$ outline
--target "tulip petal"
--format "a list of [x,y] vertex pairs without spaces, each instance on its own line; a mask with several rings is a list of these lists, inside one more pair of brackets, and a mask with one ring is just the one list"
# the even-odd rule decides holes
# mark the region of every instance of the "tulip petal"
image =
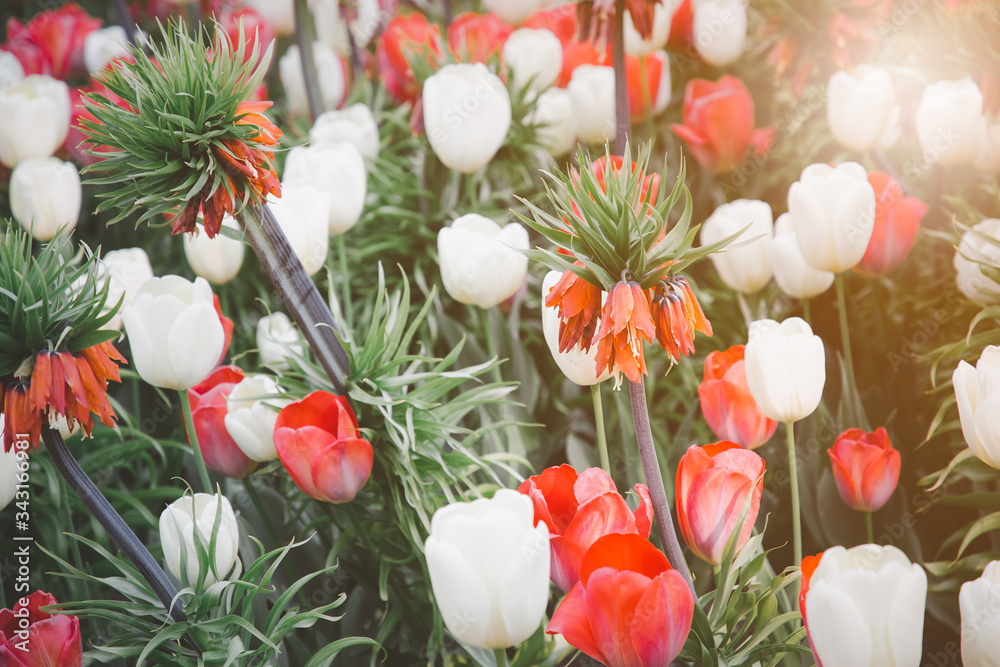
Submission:
[[809,635],[817,660],[825,667],[856,667],[872,665],[873,640],[870,631],[858,607],[849,595],[821,581],[810,586],[806,599],[806,607],[808,618]]
[[682,577],[677,571],[672,570],[663,573],[652,580],[636,606],[630,629],[632,644],[643,666],[668,665],[677,657],[685,642],[691,627],[693,616],[694,598]]
[[503,573],[499,588],[499,602],[500,612],[508,633],[508,641],[500,646],[520,644],[533,634],[542,619],[547,605],[549,589],[548,585],[550,560],[548,530],[542,523],[525,535],[519,548]]
[[587,596],[581,583],[577,583],[570,591],[558,606],[546,628],[546,632],[550,634],[561,634],[568,643],[593,658],[606,664],[606,660],[595,640],[587,613]]
[[637,531],[641,537],[648,538],[651,531],[653,514],[652,502],[647,485],[642,484],[636,484],[634,488],[635,492],[639,497],[639,504],[634,513],[634,517]]
[[337,441],[319,450],[312,462],[311,472],[314,486],[321,495],[321,499],[334,503],[347,502],[351,501],[368,480],[373,466],[373,448],[367,441],[355,438]]
[[597,645],[607,659],[607,663],[616,667],[642,667],[641,661],[632,644],[631,625],[633,611],[652,581],[649,577],[634,571],[619,571],[612,567],[600,567],[592,572],[585,584],[587,595],[587,616]]
[[177,386],[169,387],[175,389],[186,389],[203,381],[218,362],[223,352],[224,336],[221,323],[213,307],[205,303],[197,303],[183,309],[177,318],[171,322],[169,332],[167,336],[165,356],[171,364]]
[[274,436],[275,447],[282,464],[295,484],[304,492],[312,497],[321,499],[320,492],[314,485],[311,468],[316,449],[333,440],[332,436],[325,431],[314,426],[307,425],[296,429],[279,426],[275,429]]
[[976,453],[981,460],[991,466],[1000,469],[1000,393],[994,393],[982,400],[975,413],[973,424],[975,433]]
[[895,665],[899,667],[916,667],[921,664],[924,615],[927,590],[927,579],[924,571],[919,565],[913,564],[894,588],[895,594],[889,605],[887,616],[889,645]]
[[610,475],[601,468],[594,467],[586,470],[580,474],[574,485],[574,493],[577,501],[580,507],[593,498],[608,492],[612,492],[617,493],[617,489]]
[[81,664],[82,643],[80,633],[79,621],[75,616],[55,615],[29,626],[29,651],[25,657],[27,667],[68,666]]
[[474,646],[482,646],[491,617],[489,592],[480,577],[456,547],[446,541],[431,535],[425,543],[425,553],[433,591],[447,628],[458,640]]

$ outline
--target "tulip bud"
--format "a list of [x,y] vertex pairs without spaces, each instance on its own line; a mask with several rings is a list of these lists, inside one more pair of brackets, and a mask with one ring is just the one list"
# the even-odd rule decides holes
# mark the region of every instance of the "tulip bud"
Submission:
[[66,83],[45,75],[30,75],[18,83],[0,89],[0,116],[4,121],[0,126],[0,162],[13,169],[21,160],[32,157],[47,157],[53,155],[63,142],[68,132],[71,108],[69,90]]
[[295,25],[294,12],[294,0],[246,0],[244,4],[252,8],[272,25],[277,35],[286,36],[293,34]]
[[308,147],[296,147],[289,152],[285,165],[284,182],[311,185],[330,197],[328,231],[332,234],[343,234],[350,230],[358,221],[363,210],[367,191],[367,173],[363,157],[353,143],[342,142],[335,144],[324,144]]
[[317,146],[345,142],[353,144],[367,162],[373,162],[378,156],[380,145],[379,129],[371,110],[366,104],[357,103],[343,109],[323,112],[315,121],[309,133],[310,144]]
[[287,315],[281,312],[277,312],[271,315],[260,318],[256,328],[256,341],[261,363],[277,371],[287,370],[289,365],[287,360],[293,356],[304,356],[304,348],[299,335]]
[[268,203],[277,222],[307,273],[311,276],[318,272],[325,264],[329,248],[329,224],[331,203],[332,199],[330,193],[322,191],[309,184],[290,183],[283,186],[280,198],[268,197]]
[[990,218],[982,221],[963,233],[953,261],[956,272],[956,283],[960,291],[969,299],[989,304],[1000,302],[1000,285],[985,274],[981,269],[980,261],[992,266],[1000,266],[1000,247],[996,243],[1000,238],[1000,219]]
[[[227,398],[230,393],[245,377],[244,373],[236,366],[223,366],[216,369],[201,383],[189,389],[188,394],[191,405],[192,419],[200,450],[207,466],[213,470],[229,478],[242,479],[257,468],[258,462],[247,457],[230,435],[225,426],[227,411]],[[188,433],[189,441],[192,436]]]
[[[184,235],[183,242],[185,257],[195,273],[215,284],[224,284],[236,277],[243,263],[245,248],[243,241],[218,234],[213,238],[208,238],[207,234],[200,233]],[[240,228],[235,219],[228,215],[223,218],[222,226],[239,232]]]
[[10,182],[10,203],[13,214],[23,228],[40,241],[47,241],[53,238],[60,229],[67,228],[71,230],[77,226],[82,200],[82,189],[78,170],[73,163],[62,161],[54,157],[34,157],[22,160],[13,170]]
[[518,223],[509,223],[502,228],[490,219],[477,214],[467,214],[456,219],[451,225],[440,230],[438,236],[438,255],[444,287],[450,296],[459,302],[490,309],[515,293],[527,273],[527,256],[518,251],[529,248],[528,232]]
[[816,269],[807,263],[801,252],[792,223],[790,214],[784,213],[777,220],[774,227],[774,234],[768,245],[768,255],[776,283],[783,292],[793,298],[806,299],[824,293],[833,283],[836,276],[832,273]]
[[575,68],[567,87],[572,99],[576,122],[576,131],[582,141],[589,143],[601,143],[611,140],[615,135],[616,123],[614,71],[612,67],[584,64]]
[[759,510],[765,466],[764,461],[759,455],[732,442],[724,441],[701,447],[693,444],[682,457],[678,465],[676,495],[677,519],[684,539],[695,555],[716,567],[721,564],[723,553],[749,497],[748,509],[737,543],[737,550],[742,547],[752,532]]
[[316,499],[332,503],[340,503],[352,501],[370,476],[373,462],[373,448],[369,442],[361,438],[357,419],[346,398],[321,391],[316,391],[284,407],[278,415],[273,434],[274,444],[279,458],[292,480],[303,492]]
[[[146,252],[140,247],[111,251],[101,256],[101,279],[109,281],[107,304],[109,308],[121,300],[123,309],[133,303],[139,290],[146,281],[155,277]],[[121,308],[105,328],[120,330],[122,326]]]
[[489,11],[497,15],[506,23],[516,25],[526,20],[542,6],[544,0],[484,0],[483,3]]
[[838,71],[830,77],[827,88],[827,116],[832,134],[843,146],[859,152],[865,152],[898,136],[898,120],[900,112],[890,75],[883,69],[864,65],[856,68],[851,72],[844,70]]
[[816,269],[837,273],[851,269],[859,263],[864,255],[873,233],[876,210],[875,194],[863,166],[853,162],[847,162],[834,167],[820,163],[810,165],[802,171],[799,181],[792,184],[788,196],[789,212],[800,249],[807,262]]
[[548,598],[550,564],[549,533],[544,523],[533,526],[533,505],[527,497],[509,489],[499,489],[492,498],[463,503],[457,502],[438,509],[432,517],[430,535],[425,542],[425,553],[433,592],[447,628],[459,641],[471,646],[492,649],[518,645],[534,633],[542,619]]
[[694,605],[694,597],[681,575],[671,567],[665,556],[646,539],[633,534],[610,534],[598,540],[588,550],[581,565],[580,581],[560,603],[546,629],[547,634],[561,634],[567,642],[605,665],[612,667],[661,667],[671,664],[680,652],[691,629]]
[[977,457],[991,467],[1000,469],[1000,347],[989,345],[983,351],[975,367],[964,361],[960,361],[953,375],[953,384],[958,406],[963,435],[968,446]]
[[122,317],[131,348],[135,369],[145,382],[158,387],[179,390],[187,389],[201,383],[217,365],[224,349],[225,337],[222,324],[214,306],[211,287],[204,278],[198,277],[193,283],[179,276],[171,275],[147,280],[136,294],[133,304],[123,309]]
[[37,590],[20,598],[11,609],[0,609],[0,659],[5,667],[82,667],[82,643],[79,618],[70,615],[43,611],[40,607],[53,606],[58,607],[58,601],[50,594]]
[[560,88],[550,88],[536,97],[534,107],[525,118],[525,124],[537,125],[536,134],[539,141],[552,156],[560,156],[569,152],[576,143],[576,133],[573,104],[571,95],[567,90]]
[[[349,77],[348,65],[343,57],[333,51],[329,46],[319,41],[313,41],[313,50],[319,89],[320,105],[323,110],[339,109],[347,97]],[[292,44],[279,61],[279,76],[286,93],[288,108],[292,114],[303,114],[310,110],[299,50],[297,44]]]
[[745,361],[748,386],[762,413],[771,419],[785,423],[795,422],[811,414],[819,404],[826,378],[824,345],[819,336],[814,335],[809,325],[802,319],[793,316],[780,323],[772,320],[760,320],[752,323],[749,332],[749,341],[745,348]]
[[559,351],[559,340],[560,320],[557,307],[545,306],[545,297],[559,280],[562,274],[557,271],[549,271],[542,281],[542,324],[544,337],[556,364],[569,380],[581,386],[591,386],[610,378],[610,373],[606,370],[598,376],[596,369],[597,345],[591,345],[588,351],[584,352],[579,341],[572,348],[564,352]]
[[928,210],[927,204],[913,197],[905,197],[900,184],[887,173],[879,172],[870,172],[867,177],[876,195],[876,214],[872,236],[862,260],[854,269],[860,272],[871,275],[883,275],[899,266],[905,258],[915,242],[921,221]]
[[623,29],[624,33],[624,49],[626,53],[640,57],[665,48],[670,36],[671,23],[676,7],[674,0],[667,0],[653,6],[652,33],[647,40],[635,30],[631,14],[627,9],[624,15]]
[[992,561],[985,566],[982,576],[961,586],[959,601],[961,613],[961,646],[962,664],[966,667],[995,667],[1000,653],[1000,561]]
[[428,140],[436,155],[446,167],[466,173],[474,172],[488,163],[503,144],[511,123],[511,101],[504,83],[482,63],[458,63],[444,66],[425,81],[423,91],[423,105],[424,123]]
[[724,249],[709,256],[723,281],[731,289],[749,294],[759,291],[770,279],[771,271],[768,255],[768,244],[773,231],[773,220],[770,206],[764,201],[741,199],[718,207],[704,223],[701,232],[702,245],[711,245],[743,230],[742,234],[734,243],[750,241],[740,247]]
[[885,428],[880,428],[870,434],[856,428],[849,429],[840,435],[829,450],[834,478],[841,497],[847,505],[857,510],[871,512],[879,510],[888,501],[898,482],[900,467],[900,453],[893,448]]
[[25,75],[24,71],[17,57],[11,52],[0,50],[0,89],[19,83],[24,79]]
[[247,457],[258,462],[270,461],[277,458],[273,435],[279,411],[291,402],[289,400],[277,398],[281,391],[274,379],[265,375],[252,375],[245,378],[232,388],[227,397],[227,413],[224,420],[226,429],[235,442]]
[[692,29],[695,47],[700,57],[706,62],[717,67],[723,67],[736,61],[744,53],[747,37],[747,9],[745,0],[693,0],[693,20]]
[[87,70],[91,75],[95,75],[109,63],[117,58],[128,55],[128,40],[123,26],[111,26],[106,28],[94,30],[86,36],[84,44],[84,60]]
[[510,70],[514,86],[518,89],[529,87],[532,93],[536,94],[550,87],[556,82],[562,67],[563,45],[556,35],[547,29],[520,28],[511,33],[504,44],[502,51],[503,62]]
[[699,398],[702,411],[710,428],[722,440],[734,442],[747,449],[755,449],[766,442],[775,433],[777,422],[766,417],[761,411],[751,393],[747,381],[743,345],[736,345],[727,350],[711,352],[705,359],[704,378],[699,387]]
[[975,160],[980,151],[985,124],[983,116],[983,96],[978,86],[969,79],[955,81],[940,81],[926,87],[916,111],[915,122],[917,135],[927,157],[945,166],[953,166],[970,163]]
[[802,613],[816,662],[824,667],[918,667],[921,663],[922,638],[927,586],[926,574],[919,565],[912,564],[903,552],[895,547],[864,544],[850,549],[836,546],[826,550],[803,587]]
[[[196,493],[184,496],[167,506],[160,516],[159,525],[160,540],[167,569],[185,585],[196,586],[200,577],[204,577],[203,587],[207,587],[227,577],[232,570],[237,560],[239,532],[236,517],[228,499],[220,494]],[[207,555],[206,567],[202,570],[199,559],[199,551]]]

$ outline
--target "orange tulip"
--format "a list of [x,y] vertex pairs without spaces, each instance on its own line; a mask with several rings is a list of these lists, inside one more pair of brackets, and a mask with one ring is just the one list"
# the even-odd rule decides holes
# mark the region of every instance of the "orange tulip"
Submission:
[[414,74],[410,64],[411,58],[423,58],[429,62],[438,63],[441,53],[441,37],[439,27],[428,22],[424,15],[418,12],[414,12],[408,15],[397,15],[390,21],[382,35],[377,48],[376,57],[378,72],[383,84],[393,99],[400,103],[409,101],[414,102],[420,97],[421,87]]
[[491,13],[483,14],[468,12],[457,16],[448,28],[448,36],[449,48],[459,62],[478,62],[485,63],[492,57],[500,53],[504,44],[514,28],[503,23],[497,15]]
[[886,503],[896,487],[899,478],[901,458],[899,452],[893,448],[886,430],[881,427],[870,434],[857,428],[847,430],[838,437],[832,448],[828,450],[831,460],[834,477],[838,490],[845,503],[857,510],[872,512],[877,511]]
[[920,224],[928,209],[928,205],[915,197],[905,197],[902,188],[898,182],[887,173],[879,172],[868,172],[868,180],[876,194],[876,209],[873,233],[861,262],[854,268],[858,272],[874,276],[886,274],[900,265],[914,245]]
[[759,455],[732,442],[723,441],[701,447],[693,444],[682,457],[677,470],[676,501],[678,521],[682,535],[694,554],[715,566],[720,565],[725,546],[735,528],[748,494],[752,492],[748,511],[736,548],[741,547],[749,537],[759,512],[765,466],[763,459]]
[[724,351],[716,351],[709,354],[705,359],[704,378],[699,388],[699,397],[702,411],[709,426],[720,439],[735,442],[745,448],[755,449],[766,442],[774,433],[777,427],[777,421],[767,418],[761,411],[751,393],[747,382],[744,357],[745,345],[736,345]]

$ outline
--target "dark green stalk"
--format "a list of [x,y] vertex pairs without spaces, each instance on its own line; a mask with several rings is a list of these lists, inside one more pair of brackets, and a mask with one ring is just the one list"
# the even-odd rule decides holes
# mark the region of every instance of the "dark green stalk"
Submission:
[[316,65],[312,46],[313,36],[305,21],[305,11],[303,7],[306,0],[293,0],[294,10],[294,33],[299,52],[311,119],[314,121],[324,110],[321,103]]
[[615,154],[624,155],[630,127],[630,115],[623,41],[623,28],[624,0],[616,0],[615,11],[613,41],[613,67],[615,76],[616,117]]
[[123,27],[129,44],[135,45],[136,41],[134,29],[134,20],[124,0],[114,0],[114,4],[117,15],[119,24]]

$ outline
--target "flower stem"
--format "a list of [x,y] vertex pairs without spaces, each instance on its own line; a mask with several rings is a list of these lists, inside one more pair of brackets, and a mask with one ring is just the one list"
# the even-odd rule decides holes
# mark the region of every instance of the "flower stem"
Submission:
[[874,544],[875,540],[874,539],[873,512],[865,512],[866,525],[867,533],[867,539],[869,544]]
[[803,313],[805,321],[810,325],[810,328],[812,328],[811,314],[810,309],[810,299],[806,298],[801,301],[803,309]]
[[616,0],[615,9],[613,44],[613,67],[615,75],[615,93],[616,129],[614,150],[616,155],[624,155],[630,127],[630,115],[623,41],[623,17],[625,9],[624,0]]
[[294,9],[294,33],[299,52],[304,82],[311,119],[314,121],[322,113],[323,109],[319,95],[319,88],[316,65],[312,47],[312,35],[305,22],[305,11],[303,6],[307,0],[292,0]]
[[604,423],[603,407],[600,386],[600,382],[591,386],[591,390],[595,417],[595,426],[597,437],[597,444],[602,468],[611,476],[611,471],[609,455]]
[[324,300],[292,249],[267,204],[259,206],[247,206],[238,217],[248,241],[283,300],[289,313],[295,321],[339,394],[344,394],[346,380],[349,370],[349,359],[337,336],[338,329],[328,304]]
[[192,446],[193,451],[201,482],[204,492],[208,493],[212,493],[212,487],[197,436],[193,421],[189,396],[186,390],[178,390],[185,424],[189,440]]
[[629,381],[629,393],[638,446],[659,532],[665,553],[672,567],[678,571],[693,592],[693,582],[676,535],[652,436],[645,393],[644,383],[641,377],[639,383]]
[[794,437],[794,423],[785,423],[788,456],[793,522],[793,553],[794,563],[797,567],[801,563],[802,554],[801,523],[798,482],[797,475],[797,458]]
[[338,255],[341,286],[341,309],[347,326],[349,330],[353,330],[353,310],[350,306],[350,285],[347,261],[346,245],[343,234],[337,234],[336,239],[338,250]]
[[508,667],[509,663],[507,658],[506,649],[502,648],[494,649],[494,655],[496,662],[497,667]]
[[127,41],[131,45],[135,45],[136,41],[135,30],[134,31],[135,22],[124,0],[113,0],[119,23],[125,32]]
[[174,602],[177,592],[165,573],[146,548],[79,465],[68,449],[59,432],[43,424],[42,437],[55,467],[93,515],[109,534],[115,543],[128,557],[140,573],[149,583],[159,599],[175,621],[186,621],[181,602]]
[[852,350],[847,319],[847,311],[843,272],[837,274],[835,279],[838,303],[841,334],[848,385],[845,393],[850,392],[852,393],[856,391]]

